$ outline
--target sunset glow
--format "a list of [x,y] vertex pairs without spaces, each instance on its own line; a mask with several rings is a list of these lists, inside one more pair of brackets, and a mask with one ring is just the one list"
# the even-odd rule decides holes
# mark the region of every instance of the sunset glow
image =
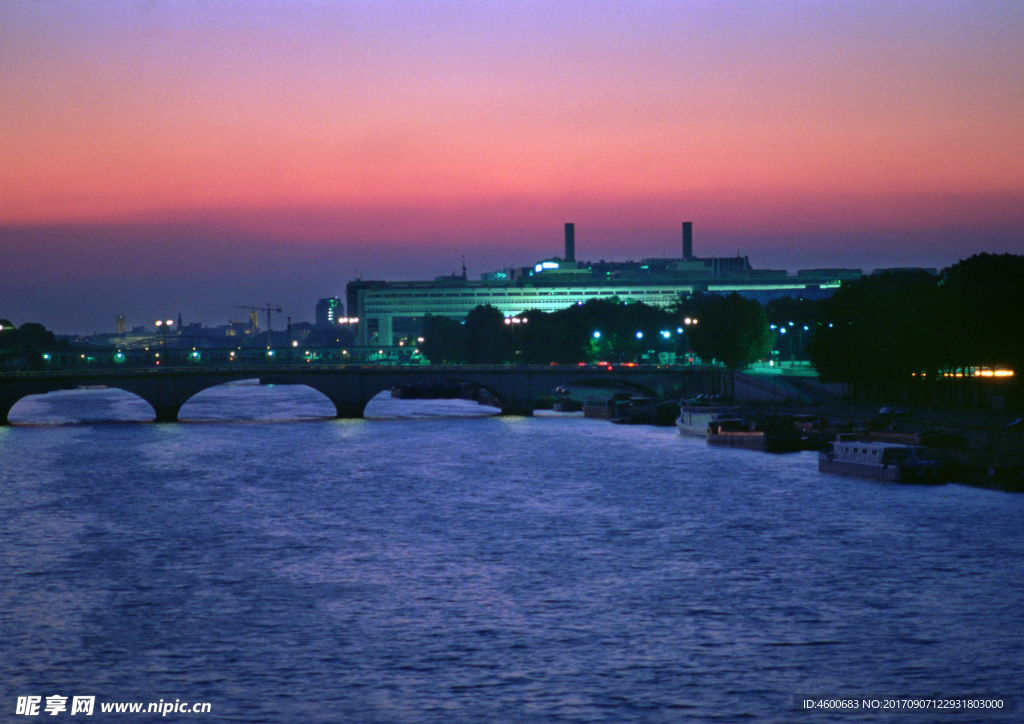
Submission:
[[[0,4],[3,162],[0,166],[0,237],[6,254],[0,314],[37,315],[59,328],[58,312],[30,292],[57,278],[65,288],[128,277],[203,287],[213,270],[242,272],[259,296],[287,296],[305,319],[317,297],[337,293],[356,272],[391,278],[449,273],[461,253],[474,260],[474,273],[555,252],[562,222],[578,222],[582,258],[657,256],[676,249],[679,221],[694,220],[700,254],[746,254],[760,267],[947,265],[979,251],[1024,253],[1024,4],[991,2],[735,3],[514,2],[510,3],[127,2],[49,3],[14,0]],[[162,264],[159,257],[170,240],[206,261],[192,280],[186,263]],[[165,304],[203,318],[218,311],[176,297]],[[38,275],[63,247],[75,269]],[[139,299],[136,293],[95,312],[102,321]],[[248,263],[246,248],[271,261]],[[299,269],[318,267],[304,282]]]

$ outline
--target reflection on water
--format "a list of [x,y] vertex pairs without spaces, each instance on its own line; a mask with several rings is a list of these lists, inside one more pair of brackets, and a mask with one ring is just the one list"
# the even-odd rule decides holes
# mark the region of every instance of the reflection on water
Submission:
[[[554,413],[508,419],[470,402],[374,399],[364,420],[334,420],[332,403],[308,387],[240,385],[209,389],[182,407],[183,424],[153,424],[148,404],[116,390],[75,391],[25,399],[11,413],[15,425],[0,430],[0,692],[10,712],[18,695],[96,695],[98,701],[209,700],[214,713],[203,721],[730,721],[904,721],[875,713],[806,714],[792,704],[803,697],[1004,696],[1015,694],[1024,669],[1016,644],[1024,636],[1019,583],[1024,573],[1024,497],[958,486],[916,487],[821,476],[810,453],[779,456],[713,448],[664,428],[622,426]],[[1012,721],[1014,714],[960,714],[948,720]]]
[[[322,393],[304,385],[262,385],[255,379],[227,383],[201,391],[183,405],[179,414],[180,422],[199,421],[282,420],[335,418],[334,404]],[[154,411],[146,401],[124,390],[103,387],[60,391],[24,398],[12,408],[8,418],[13,425],[153,421]],[[467,417],[497,415],[498,409],[465,400],[406,400],[393,398],[385,390],[369,402],[364,413],[367,418],[394,417],[433,417],[444,416]]]

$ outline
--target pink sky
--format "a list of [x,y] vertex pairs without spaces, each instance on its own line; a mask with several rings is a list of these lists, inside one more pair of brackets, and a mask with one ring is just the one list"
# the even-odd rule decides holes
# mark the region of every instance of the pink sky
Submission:
[[168,307],[206,323],[225,323],[232,304],[272,300],[290,307],[295,320],[309,319],[317,297],[341,293],[350,277],[427,278],[455,270],[465,254],[472,274],[559,253],[562,222],[576,222],[579,258],[635,258],[677,253],[680,221],[693,220],[698,255],[747,254],[756,267],[852,266],[865,269],[908,264],[942,267],[980,251],[1024,253],[1024,4],[1017,2],[498,2],[37,2],[10,0],[0,5],[3,161],[0,165],[0,317],[44,323],[59,330],[108,328],[118,313],[137,314],[139,324]]

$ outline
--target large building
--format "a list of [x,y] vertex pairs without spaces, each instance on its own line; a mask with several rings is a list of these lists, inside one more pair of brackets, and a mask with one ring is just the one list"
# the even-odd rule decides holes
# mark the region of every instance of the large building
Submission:
[[668,307],[682,295],[735,292],[762,302],[785,296],[817,298],[828,296],[845,280],[861,277],[861,270],[845,269],[802,270],[793,275],[784,270],[754,270],[746,257],[699,258],[693,255],[691,222],[682,223],[682,252],[679,258],[646,259],[639,262],[576,262],[574,223],[566,223],[564,255],[543,260],[530,267],[515,268],[484,274],[479,282],[467,280],[466,273],[424,281],[393,282],[356,280],[347,285],[348,314],[359,318],[357,345],[395,346],[402,338],[419,335],[425,315],[463,319],[477,305],[491,305],[510,317],[528,310],[555,311],[593,299],[611,299]]

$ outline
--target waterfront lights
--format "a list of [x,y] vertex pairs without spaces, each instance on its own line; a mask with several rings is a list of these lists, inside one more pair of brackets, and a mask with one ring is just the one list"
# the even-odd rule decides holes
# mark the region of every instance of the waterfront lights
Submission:
[[642,331],[637,331],[635,336],[636,336],[637,339],[643,339],[643,335],[644,336]]
[[601,337],[601,332],[599,331],[594,331],[592,335],[594,339],[600,339]]
[[670,332],[666,330],[662,330],[661,332],[661,336],[665,339],[669,339],[671,335],[671,333]]

